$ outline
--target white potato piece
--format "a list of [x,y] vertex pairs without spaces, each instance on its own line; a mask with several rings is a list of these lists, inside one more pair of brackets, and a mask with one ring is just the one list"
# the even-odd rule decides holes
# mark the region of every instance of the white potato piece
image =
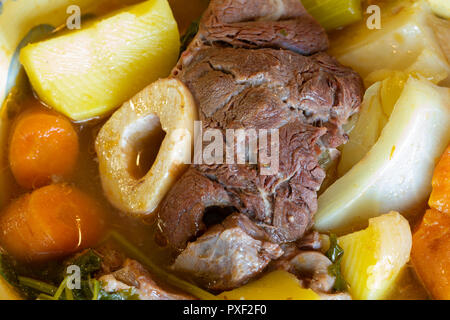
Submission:
[[339,245],[343,248],[344,254],[341,263],[341,268],[344,278],[348,282],[350,294],[354,300],[377,300],[387,298],[401,271],[409,260],[412,244],[412,235],[408,221],[397,212],[391,212],[389,213],[369,220],[369,227],[364,230],[340,237],[338,240]]
[[[413,72],[419,73],[435,83],[439,83],[450,75],[450,22],[436,17],[425,0],[413,2],[409,1],[394,1],[382,6],[381,29],[368,29],[365,19],[357,24],[336,34],[331,40],[330,53],[336,57],[342,64],[352,67],[364,78],[374,71],[385,70],[393,70]],[[433,68],[426,67],[432,64]]]
[[[101,130],[96,140],[96,150],[98,157],[100,174],[104,191],[107,197],[113,205],[124,212],[138,216],[146,216],[154,212],[169,189],[190,162],[194,135],[194,122],[197,118],[197,109],[193,98],[189,90],[178,79],[162,79],[148,86],[120,108],[106,123]],[[143,177],[138,177],[133,174],[132,163],[136,161],[136,151],[145,139],[160,134],[161,130],[166,133],[155,160],[150,169]],[[159,144],[149,147],[158,148]]]
[[425,205],[431,190],[431,179],[436,162],[447,146],[450,141],[450,89],[439,87],[425,80],[420,80],[410,77],[407,82],[403,91],[395,106],[387,124],[384,128],[379,139],[367,155],[348,172],[327,189],[318,199],[318,211],[315,218],[315,226],[320,231],[332,231],[338,233],[365,226],[368,219],[393,210],[401,212],[405,215],[412,216]]

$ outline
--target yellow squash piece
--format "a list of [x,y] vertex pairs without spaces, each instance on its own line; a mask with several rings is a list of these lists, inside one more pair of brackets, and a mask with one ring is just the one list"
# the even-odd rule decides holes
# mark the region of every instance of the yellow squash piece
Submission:
[[178,29],[167,0],[149,0],[140,4],[123,9],[84,27],[80,30],[72,32],[41,42],[29,45],[21,50],[20,59],[29,77],[34,90],[45,103],[74,120],[81,121],[108,114],[150,83],[159,78],[167,76],[178,58],[179,50],[179,36]]
[[410,227],[408,221],[397,212],[391,212],[391,213],[375,218],[369,220],[369,226],[367,229],[338,238],[339,245],[343,248],[344,254],[341,263],[341,268],[344,278],[348,282],[350,294],[354,300],[376,300],[386,298],[396,279],[402,269],[409,260],[412,243],[412,237]]
[[234,290],[221,293],[218,297],[221,299],[230,300],[320,300],[319,295],[310,289],[302,288],[297,278],[293,274],[279,270],[270,273],[257,280],[254,281]]
[[450,22],[435,16],[426,0],[398,0],[396,1],[386,1],[381,5],[380,29],[369,29],[366,19],[342,31],[336,33],[331,39],[330,53],[335,56],[342,63],[353,68],[364,78],[373,72],[385,69],[412,72],[417,72],[436,84],[450,76]]
[[410,76],[393,110],[389,120],[376,143],[364,157],[349,171],[326,190],[318,199],[318,211],[315,218],[315,226],[319,231],[341,233],[366,225],[369,218],[394,210],[411,217],[418,213],[422,213],[431,191],[431,182],[434,167],[450,141],[450,89],[439,87],[425,80],[419,80]]

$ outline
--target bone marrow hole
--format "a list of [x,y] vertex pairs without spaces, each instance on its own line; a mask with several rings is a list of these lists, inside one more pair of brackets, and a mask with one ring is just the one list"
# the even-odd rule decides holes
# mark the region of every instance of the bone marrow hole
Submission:
[[124,135],[125,149],[129,149],[124,153],[128,155],[128,170],[130,175],[137,180],[141,179],[148,173],[156,159],[166,134],[163,130],[158,116],[154,115],[150,115],[134,122],[126,131]]
[[226,207],[214,206],[212,206],[205,209],[203,218],[203,222],[208,228],[214,225],[216,225],[222,223],[228,216],[237,211],[238,210],[234,207],[230,206]]

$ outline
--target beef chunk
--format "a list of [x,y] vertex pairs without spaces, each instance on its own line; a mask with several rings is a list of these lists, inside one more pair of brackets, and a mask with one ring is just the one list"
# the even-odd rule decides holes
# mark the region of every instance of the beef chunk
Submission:
[[324,53],[319,53],[309,57],[303,56],[290,51],[267,49],[252,50],[244,49],[206,47],[198,50],[189,65],[185,66],[178,76],[190,89],[197,101],[201,118],[206,128],[248,128],[269,129],[278,128],[290,121],[299,120],[306,124],[322,126],[330,130],[335,129],[335,135],[343,135],[339,128],[358,110],[363,94],[363,87],[360,77],[350,69],[342,66],[333,58]]
[[124,263],[127,258],[125,254],[110,243],[106,243],[95,249],[95,253],[101,258],[101,268],[98,273],[98,275],[102,275],[112,273],[118,270],[122,267]]
[[126,259],[122,267],[118,270],[112,273],[104,275],[99,279],[104,285],[103,287],[106,292],[116,292],[122,290],[129,290],[133,287],[140,300],[192,300],[196,298],[162,284],[161,282],[156,280],[139,262],[130,259]]
[[306,235],[296,243],[297,247],[301,250],[317,250],[321,249],[322,245],[321,238],[320,240],[320,235],[317,231],[313,231]]
[[[324,51],[328,45],[326,33],[306,11],[299,0],[212,0],[201,21],[198,34],[183,54],[172,73],[190,89],[197,104],[203,130],[218,129],[225,137],[228,129],[276,130],[279,138],[278,169],[271,175],[261,174],[268,164],[259,159],[258,163],[228,164],[224,156],[222,163],[211,164],[195,163],[175,185],[162,202],[157,218],[159,229],[158,237],[161,243],[170,247],[179,255],[173,267],[191,274],[200,284],[213,289],[228,289],[243,283],[263,270],[270,260],[278,256],[279,245],[300,240],[313,224],[313,218],[317,208],[317,193],[326,175],[319,163],[320,154],[325,150],[334,149],[347,141],[343,126],[351,115],[359,111],[364,89],[361,78],[354,71],[341,65]],[[205,224],[205,213],[212,207],[231,208],[240,213],[211,228]],[[258,230],[263,233],[263,238],[256,237],[248,230]],[[227,145],[237,149],[236,141],[224,141]],[[243,224],[230,224],[230,221],[249,221]],[[249,147],[245,152],[245,160],[250,158]],[[250,224],[254,227],[247,229],[243,227]]]
[[[296,241],[312,223],[312,218],[317,206],[316,195],[325,176],[318,163],[319,150],[318,141],[322,138],[332,142],[331,147],[345,138],[341,125],[357,110],[362,95],[358,95],[355,90],[339,90],[328,84],[344,82],[336,78],[342,77],[361,91],[360,80],[352,71],[337,65],[326,65],[329,71],[325,72],[324,62],[329,60],[318,56],[314,58],[321,63],[312,62],[313,58],[300,56],[290,52],[276,51],[269,49],[257,50],[229,49],[200,51],[190,67],[185,69],[179,76],[190,88],[198,102],[203,128],[236,129],[279,129],[280,144],[279,163],[279,174],[270,176],[261,175],[257,166],[241,165],[228,165],[196,166],[197,171],[222,186],[229,194],[223,197],[240,211],[268,226],[276,242]],[[174,188],[163,203],[160,213],[160,224],[172,226],[162,229],[168,243],[182,250],[184,242],[196,235],[201,227],[200,213],[185,215],[183,211],[187,204],[181,206],[179,212],[165,212],[176,210],[172,204],[181,201],[199,203],[199,197],[192,177],[189,188],[184,178],[178,183],[184,186]],[[198,228],[185,228],[183,222],[176,226],[174,221],[179,221],[178,216],[192,219],[190,225]],[[314,93],[318,84],[326,84],[325,95],[319,96]],[[177,240],[178,228],[182,229],[185,234],[183,241]],[[330,131],[324,123],[341,129]],[[287,61],[298,61],[297,70],[293,71],[295,64]],[[196,208],[204,210],[208,205],[202,204]],[[325,77],[329,80],[317,81],[313,79]],[[204,181],[198,174],[195,179]],[[331,98],[328,92],[335,92]],[[163,230],[173,230],[169,234]],[[208,192],[203,189],[198,192]]]
[[194,238],[204,231],[206,227],[203,221],[204,214],[207,208],[215,206],[220,207],[225,207],[231,204],[230,200],[227,193],[221,185],[207,178],[192,167],[183,175],[175,186],[171,189],[166,198],[162,203],[158,218],[158,226],[160,233],[158,237],[158,242],[163,245],[168,245],[175,250],[181,250],[185,248],[188,241]]
[[323,134],[324,130],[295,121],[287,124],[280,129],[280,154],[279,171],[277,175],[265,176],[260,174],[258,167],[241,165],[203,165],[190,169],[181,179],[170,192],[162,204],[158,219],[161,233],[160,237],[173,248],[180,250],[184,249],[187,242],[195,237],[205,229],[203,222],[203,215],[206,209],[211,206],[231,206],[255,220],[271,237],[271,242],[280,243],[297,240],[312,224],[312,217],[317,208],[317,199],[316,194],[325,176],[317,161],[318,150],[316,144],[317,139]]
[[280,48],[306,55],[310,55],[318,52],[327,50],[329,43],[325,30],[312,17],[304,8],[300,0],[213,0],[202,18],[198,34],[189,47],[183,54],[179,64],[174,71],[175,76],[183,65],[188,64],[191,58],[196,55],[198,49],[207,46],[220,46],[224,44],[237,48],[253,49],[258,48]]
[[279,246],[265,240],[266,236],[263,230],[254,225],[249,218],[241,214],[233,214],[222,223],[211,228],[194,242],[190,243],[187,247],[177,258],[173,266],[174,270],[189,274],[198,284],[213,290],[229,290],[240,286],[256,275],[262,272],[271,260],[277,258],[283,254]]

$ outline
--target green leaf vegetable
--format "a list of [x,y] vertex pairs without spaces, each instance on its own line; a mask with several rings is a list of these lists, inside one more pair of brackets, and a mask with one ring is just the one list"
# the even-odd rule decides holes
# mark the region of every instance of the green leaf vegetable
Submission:
[[[88,249],[77,255],[60,263],[58,267],[51,263],[48,267],[38,272],[33,272],[16,263],[7,255],[0,254],[0,275],[4,277],[9,283],[15,287],[27,297],[31,299],[50,300],[140,300],[136,288],[109,293],[104,290],[99,280],[93,278],[93,275],[100,270],[102,261],[100,256],[92,249]],[[201,299],[210,300],[217,300],[215,296],[186,281],[180,279],[158,266],[141,251],[131,243],[118,233],[113,231],[109,235],[105,240],[114,242],[130,257],[139,261],[152,273],[158,277],[164,279],[169,283],[174,286]],[[73,265],[80,267],[80,289],[71,289],[66,285],[70,275],[67,272],[67,267]],[[52,279],[43,281],[37,279]],[[22,271],[24,275],[18,276]]]
[[329,274],[336,278],[334,286],[334,290],[341,292],[348,290],[348,285],[342,275],[341,270],[341,261],[344,255],[344,251],[339,245],[337,240],[337,236],[334,234],[330,234],[330,246],[325,255],[330,259],[333,264],[329,266],[328,270]]
[[[198,19],[193,21],[189,26],[187,30],[184,35],[182,35],[180,41],[181,39],[180,55],[185,51],[194,38],[197,33],[198,33],[200,24],[201,17]],[[210,0],[203,0],[207,3],[204,4],[209,4]]]
[[181,41],[180,54],[181,54],[187,49],[189,45],[192,41],[197,33],[199,29],[200,19],[197,19],[190,24],[185,34],[181,37]]
[[125,252],[133,258],[140,262],[159,278],[164,279],[173,286],[193,295],[200,299],[205,300],[217,300],[218,298],[206,291],[186,281],[182,280],[158,266],[141,251],[137,248],[121,235],[113,230],[109,237],[122,247]]
[[[19,265],[10,257],[5,254],[0,254],[0,275],[12,285],[18,289],[24,296],[31,299],[48,300],[137,300],[138,296],[134,289],[117,291],[119,292],[109,293],[103,290],[99,281],[90,276],[101,268],[101,259],[94,251],[89,249],[78,255],[67,260],[57,269],[51,264],[38,272],[32,274],[32,277],[28,276],[18,276],[15,269],[27,273],[27,269]],[[71,289],[67,286],[68,276],[66,271],[68,265],[76,265],[80,267],[81,284],[80,289]],[[53,279],[50,283],[36,279]],[[53,285],[59,280],[60,281],[58,286]],[[52,274],[54,276],[46,276]]]

